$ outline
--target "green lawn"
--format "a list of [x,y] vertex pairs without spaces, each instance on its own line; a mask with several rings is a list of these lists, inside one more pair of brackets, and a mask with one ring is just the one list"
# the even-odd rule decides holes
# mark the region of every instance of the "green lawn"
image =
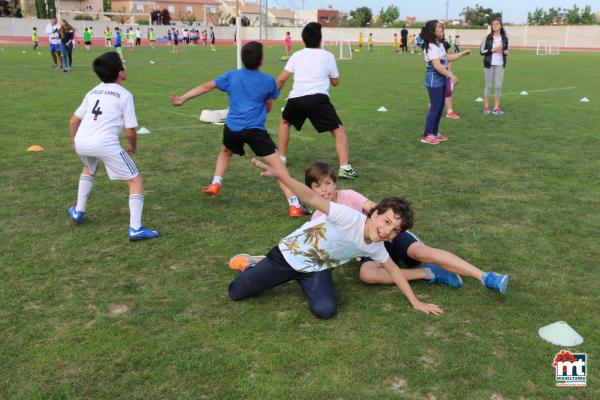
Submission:
[[[533,51],[513,51],[506,69],[502,117],[481,115],[481,103],[473,102],[483,91],[482,59],[478,55],[458,61],[453,68],[461,80],[453,99],[461,120],[442,120],[441,129],[451,140],[436,147],[419,143],[428,103],[423,83],[424,63],[421,55],[396,55],[388,47],[358,54],[350,61],[339,61],[342,83],[330,93],[348,132],[352,164],[363,176],[338,186],[355,189],[375,200],[391,195],[407,195],[418,212],[415,231],[427,244],[452,251],[481,268],[511,274],[508,295],[502,296],[469,279],[461,290],[419,282],[411,285],[419,298],[442,306],[446,314],[437,318],[414,311],[397,288],[361,285],[356,262],[334,270],[339,314],[326,322],[313,317],[296,282],[235,304],[227,297],[227,285],[237,274],[225,266],[229,257],[241,251],[261,255],[303,222],[287,218],[285,201],[273,181],[260,178],[247,159],[234,158],[219,198],[204,197],[198,189],[210,183],[223,127],[200,124],[197,118],[202,108],[226,108],[226,94],[212,93],[175,110],[168,99],[235,66],[234,48],[186,48],[174,55],[165,48],[127,51],[128,89],[135,95],[138,121],[153,132],[139,138],[139,152],[134,158],[146,182],[144,222],[163,234],[160,239],[139,243],[127,242],[128,210],[126,186],[109,181],[103,169],[97,176],[84,225],[71,225],[66,209],[74,203],[81,163],[70,147],[67,121],[87,91],[98,82],[89,65],[105,48],[76,49],[73,73],[52,70],[46,48],[39,55],[28,48],[6,47],[0,54],[0,107],[2,115],[0,155],[0,399],[119,399],[362,399],[369,398],[490,399],[527,399],[600,398],[598,293],[600,248],[600,154],[598,144],[600,106],[599,53],[562,53],[557,57],[536,57]],[[537,328],[560,319],[566,321],[586,339],[575,351],[588,353],[588,388],[555,388],[552,359],[561,348],[540,340]],[[333,140],[328,134],[320,135],[309,128],[292,136],[289,169],[298,178],[313,160],[337,164]],[[283,47],[266,48],[264,71],[276,75],[284,65],[279,60]],[[288,86],[266,122],[274,138]],[[32,143],[46,147],[43,153],[24,152]],[[387,113],[375,112],[381,105],[389,108]],[[578,102],[585,95],[591,103]]]

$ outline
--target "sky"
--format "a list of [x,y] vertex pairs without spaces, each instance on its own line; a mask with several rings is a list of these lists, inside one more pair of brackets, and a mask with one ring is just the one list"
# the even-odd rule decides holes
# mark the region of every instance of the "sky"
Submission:
[[[326,8],[330,5],[337,9],[349,11],[358,7],[366,5],[372,9],[375,15],[383,7],[393,4],[399,7],[401,20],[411,15],[420,20],[436,19],[445,18],[446,12],[446,0],[403,0],[399,1],[383,0],[268,0],[268,7],[301,8],[304,2],[304,8]],[[600,11],[600,5],[597,0],[533,0],[498,0],[494,1],[480,0],[448,0],[448,17],[459,19],[459,15],[463,8],[477,4],[487,8],[491,8],[495,11],[503,11],[503,21],[513,23],[524,23],[527,19],[527,13],[532,11],[537,7],[541,7],[547,10],[552,7],[572,8],[573,4],[577,4],[581,8],[588,4],[592,6],[592,11],[596,12]]]

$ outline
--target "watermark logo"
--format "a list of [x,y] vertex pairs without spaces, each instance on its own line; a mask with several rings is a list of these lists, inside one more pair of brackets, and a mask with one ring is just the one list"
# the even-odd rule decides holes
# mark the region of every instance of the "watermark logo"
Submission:
[[587,355],[584,353],[571,353],[565,350],[561,350],[555,357],[553,363],[556,373],[556,386],[587,386]]

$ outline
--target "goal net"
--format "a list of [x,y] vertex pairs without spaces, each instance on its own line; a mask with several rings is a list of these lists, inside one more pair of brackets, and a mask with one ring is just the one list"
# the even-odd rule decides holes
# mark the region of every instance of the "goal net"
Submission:
[[551,41],[549,42],[548,53],[550,55],[559,55],[560,53],[560,43],[557,41]]
[[339,59],[342,60],[350,60],[353,58],[352,49],[351,45],[349,41],[340,41],[339,44]]
[[548,49],[547,42],[544,40],[538,40],[536,46],[536,55],[547,55],[548,53]]

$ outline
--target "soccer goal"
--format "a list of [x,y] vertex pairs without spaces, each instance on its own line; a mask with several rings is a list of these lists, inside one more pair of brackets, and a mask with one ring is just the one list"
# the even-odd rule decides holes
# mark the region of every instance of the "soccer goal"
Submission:
[[548,55],[559,55],[560,53],[560,42],[556,41],[550,41],[549,44],[548,51]]
[[352,49],[351,45],[349,41],[340,41],[339,44],[339,59],[342,60],[351,60],[353,57]]
[[538,40],[536,46],[536,55],[548,55],[548,49],[547,42],[544,40]]

